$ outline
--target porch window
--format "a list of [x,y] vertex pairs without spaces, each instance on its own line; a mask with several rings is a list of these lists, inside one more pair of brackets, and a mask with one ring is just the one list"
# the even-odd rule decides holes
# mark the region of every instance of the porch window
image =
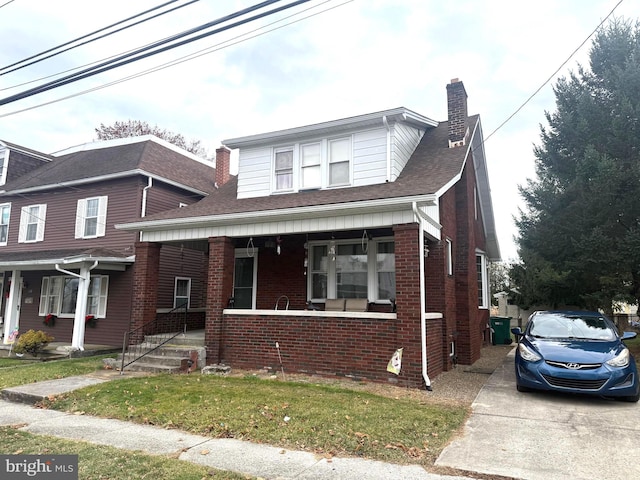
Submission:
[[342,241],[316,242],[310,246],[309,251],[310,258],[309,267],[309,284],[310,300],[317,301],[322,301],[327,298],[365,298],[371,301],[385,301],[395,297],[395,259],[394,242],[389,239],[384,239],[369,241],[364,243],[359,239],[355,241]]
[[107,196],[78,199],[77,206],[76,217],[75,238],[93,238],[100,237],[105,235],[106,228]]
[[477,253],[476,256],[477,280],[478,298],[478,304],[479,308],[488,308],[488,283],[486,255]]
[[8,237],[8,232],[10,217],[10,213],[11,203],[0,205],[0,245],[7,245]]
[[24,243],[35,242],[44,240],[44,235],[46,212],[46,204],[41,204],[22,207],[18,243]]
[[276,190],[291,190],[293,187],[293,149],[291,148],[276,150],[275,157],[275,182]]
[[329,186],[341,185],[345,185],[349,184],[350,176],[351,142],[349,138],[332,140],[328,141],[329,151]]
[[301,149],[302,181],[302,188],[316,188],[321,186],[321,143],[312,143],[314,144],[302,145]]
[[255,309],[256,301],[257,261],[257,251],[251,255],[247,254],[246,250],[237,250],[236,253],[234,271],[234,288],[233,293],[234,303],[232,307],[242,309]]
[[191,278],[183,277],[175,277],[174,294],[174,301],[173,308],[190,308],[190,302]]
[[[52,276],[50,277],[43,277],[42,282],[39,309],[39,315],[43,316],[51,313],[61,317],[72,317],[75,315],[78,291],[78,278],[67,276]],[[104,318],[106,315],[106,309],[108,293],[108,276],[98,275],[92,277],[91,275],[87,298],[87,314],[91,314],[98,318]]]

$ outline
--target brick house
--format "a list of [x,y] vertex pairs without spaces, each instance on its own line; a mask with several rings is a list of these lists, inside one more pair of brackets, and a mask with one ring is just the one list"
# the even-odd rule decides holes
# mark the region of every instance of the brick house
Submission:
[[[71,350],[83,350],[85,343],[121,346],[124,332],[130,329],[133,280],[136,267],[136,243],[139,239],[137,233],[113,229],[113,224],[139,220],[146,216],[197,202],[215,189],[215,171],[213,164],[152,136],[92,143],[67,150],[54,156],[41,153],[7,142],[0,142],[0,287],[3,293],[0,303],[3,340],[5,344],[14,330],[44,329],[54,336],[56,342],[71,343]],[[167,246],[157,264],[158,288],[156,306],[160,315],[189,298],[194,323],[202,328],[204,324],[204,297],[205,275],[202,252]],[[44,320],[53,317],[55,321],[45,325]]]
[[[409,384],[430,386],[430,378],[451,368],[455,356],[460,363],[471,364],[479,358],[483,342],[488,342],[489,302],[487,262],[499,259],[480,118],[467,115],[467,93],[458,79],[447,85],[448,121],[438,122],[407,109],[399,108],[285,130],[226,140],[216,153],[216,192],[183,209],[169,211],[115,226],[123,231],[140,232],[142,242],[136,247],[136,262],[147,267],[135,270],[132,323],[139,326],[155,318],[157,282],[153,273],[162,250],[170,246],[207,252],[205,339],[208,363],[226,363],[236,368],[279,368],[280,357],[286,370],[397,382],[385,369],[395,349],[404,348],[400,380]],[[230,148],[239,150],[238,176],[229,175]]]

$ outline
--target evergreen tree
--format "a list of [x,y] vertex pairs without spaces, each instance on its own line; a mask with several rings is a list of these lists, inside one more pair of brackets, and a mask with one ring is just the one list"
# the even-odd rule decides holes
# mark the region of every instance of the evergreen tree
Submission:
[[590,69],[579,67],[577,72],[559,80],[554,88],[557,111],[552,114],[546,112],[547,128],[541,127],[541,144],[535,148],[537,179],[528,179],[526,185],[518,187],[526,205],[516,220],[521,263],[513,266],[510,273],[522,297],[520,301],[525,305],[546,305],[553,307],[568,305],[609,310],[615,299],[637,304],[640,291],[640,25],[617,19],[611,22],[594,37],[590,52]]

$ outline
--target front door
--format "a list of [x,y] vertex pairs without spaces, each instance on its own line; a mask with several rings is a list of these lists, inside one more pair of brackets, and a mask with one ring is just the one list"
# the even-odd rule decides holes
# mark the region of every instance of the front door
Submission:
[[237,255],[235,259],[234,276],[234,290],[233,294],[234,300],[234,308],[241,309],[255,309],[255,286],[257,261],[256,256]]

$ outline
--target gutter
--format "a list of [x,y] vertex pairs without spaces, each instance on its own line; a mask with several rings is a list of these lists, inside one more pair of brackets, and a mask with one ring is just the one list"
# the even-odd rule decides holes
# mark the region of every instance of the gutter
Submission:
[[426,390],[432,391],[431,382],[427,373],[426,321],[426,317],[425,312],[426,308],[425,297],[425,282],[424,259],[424,243],[423,222],[416,202],[413,202],[412,207],[419,225],[419,259],[420,273],[420,309],[421,331],[422,368],[422,375],[426,386]]
[[386,182],[391,182],[391,139],[390,126],[387,119],[387,115],[383,115],[382,120],[387,132],[386,135]]
[[[148,184],[143,189],[142,195],[141,212],[141,218],[147,217],[146,216],[146,211],[147,203],[148,191],[153,185],[153,179],[150,175],[148,178]],[[142,232],[140,232],[139,236],[139,240],[142,241]]]

